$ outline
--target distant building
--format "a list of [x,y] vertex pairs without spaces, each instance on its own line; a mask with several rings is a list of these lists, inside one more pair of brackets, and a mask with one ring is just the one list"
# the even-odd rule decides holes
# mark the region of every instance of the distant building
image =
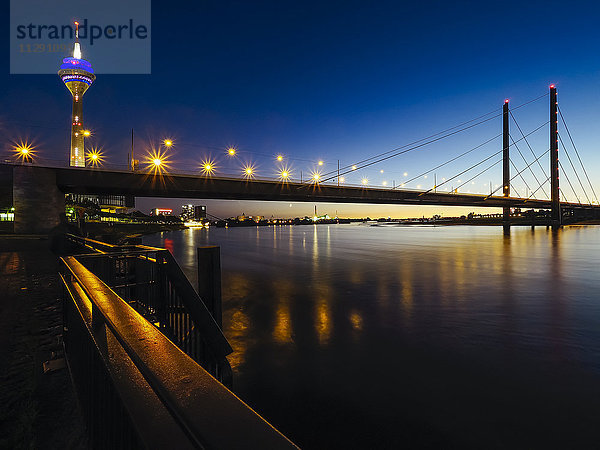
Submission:
[[186,205],[182,205],[182,211],[180,217],[185,222],[200,222],[206,220],[206,206],[202,205],[195,205],[190,204]]
[[153,216],[160,216],[158,215],[168,216],[172,215],[173,211],[172,209],[164,208],[155,208],[151,210],[150,215]]
[[96,204],[103,212],[122,213],[127,211],[127,210],[135,207],[135,197],[130,195],[107,195],[85,194],[65,194],[65,202],[81,205],[85,205],[87,203]]
[[182,205],[181,208],[181,212],[180,216],[183,221],[186,222],[192,221],[194,218],[194,210],[195,206],[190,204],[186,205]]
[[194,218],[196,221],[200,221],[206,219],[207,215],[207,213],[206,206],[202,205],[196,205],[194,208]]

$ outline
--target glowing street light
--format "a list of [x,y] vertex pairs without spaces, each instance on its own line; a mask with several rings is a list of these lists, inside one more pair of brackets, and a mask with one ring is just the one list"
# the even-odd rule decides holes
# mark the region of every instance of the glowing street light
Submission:
[[345,181],[345,177],[339,177],[339,181],[340,183],[344,183]]
[[356,165],[352,165],[352,170],[357,170],[357,166]]
[[82,133],[84,137],[90,137],[91,135],[91,131],[89,130],[83,130]]
[[311,181],[316,184],[317,183],[321,180],[321,173],[317,171],[315,171],[311,173]]
[[324,162],[321,160],[319,160],[318,163],[319,166],[323,166]]
[[369,178],[363,178],[361,181],[362,185],[368,185],[369,180],[367,179]]
[[278,162],[284,161],[283,160],[283,155],[279,154],[276,158]]
[[34,149],[33,145],[26,142],[21,141],[13,147],[13,150],[16,155],[17,159],[23,163],[28,162],[32,162],[35,155]]
[[255,176],[255,168],[252,164],[248,164],[243,167],[243,176],[247,179],[253,179]]
[[231,156],[235,156],[236,154],[236,149],[234,147],[230,147],[229,149],[228,147],[228,155]]
[[87,154],[86,156],[88,161],[88,165],[93,166],[91,167],[96,167],[100,166],[103,162],[104,160],[103,153],[100,149],[92,148]]
[[167,158],[166,153],[159,150],[154,150],[154,149],[147,154],[144,162],[149,172],[155,175],[162,175],[167,172],[170,168],[170,162]]
[[211,176],[215,172],[216,168],[215,162],[210,158],[207,158],[201,162],[201,171],[203,175],[207,176]]
[[164,139],[163,141],[163,145],[168,148],[172,147],[173,145],[173,140],[169,139]]
[[281,181],[285,182],[289,180],[291,176],[291,171],[289,168],[285,167],[284,167],[278,172],[278,176]]

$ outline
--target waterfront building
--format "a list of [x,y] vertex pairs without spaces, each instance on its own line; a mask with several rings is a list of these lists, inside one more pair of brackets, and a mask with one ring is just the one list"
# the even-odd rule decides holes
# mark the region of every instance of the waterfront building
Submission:
[[206,219],[207,215],[207,213],[206,206],[202,205],[196,205],[194,208],[194,219],[197,221],[202,221]]
[[158,215],[167,216],[171,216],[173,212],[173,210],[172,209],[164,208],[155,208],[151,210],[150,215],[153,216],[160,216]]
[[194,219],[194,205],[189,204],[187,205],[182,205],[181,207],[182,211],[180,215],[181,219],[185,222],[188,222]]
[[82,97],[95,80],[95,76],[91,64],[82,58],[78,32],[78,22],[74,22],[76,27],[74,48],[72,57],[68,57],[63,59],[58,75],[69,90],[73,99],[71,129],[70,166],[75,167],[85,167],[85,160],[84,135],[86,134],[83,127],[82,110]]

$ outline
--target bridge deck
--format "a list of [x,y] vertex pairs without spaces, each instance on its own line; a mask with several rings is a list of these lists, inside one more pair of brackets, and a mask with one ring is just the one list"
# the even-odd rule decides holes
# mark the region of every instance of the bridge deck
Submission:
[[[543,200],[461,193],[429,192],[405,189],[390,189],[349,186],[338,186],[330,184],[316,184],[271,181],[185,175],[180,174],[157,176],[147,174],[93,169],[56,168],[57,186],[65,193],[128,195],[140,197],[195,198],[279,201],[347,203],[394,204],[490,207],[551,208],[551,201]],[[562,202],[563,209],[600,209],[600,205],[590,205]]]

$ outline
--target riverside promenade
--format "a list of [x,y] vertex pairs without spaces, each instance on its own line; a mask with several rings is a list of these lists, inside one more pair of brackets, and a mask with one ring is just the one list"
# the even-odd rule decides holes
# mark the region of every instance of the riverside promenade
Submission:
[[23,448],[59,448],[82,449],[87,448],[83,425],[68,371],[64,364],[62,341],[62,324],[61,287],[58,276],[58,258],[49,250],[49,241],[45,237],[25,236],[0,236],[0,444],[0,448],[18,449]]

